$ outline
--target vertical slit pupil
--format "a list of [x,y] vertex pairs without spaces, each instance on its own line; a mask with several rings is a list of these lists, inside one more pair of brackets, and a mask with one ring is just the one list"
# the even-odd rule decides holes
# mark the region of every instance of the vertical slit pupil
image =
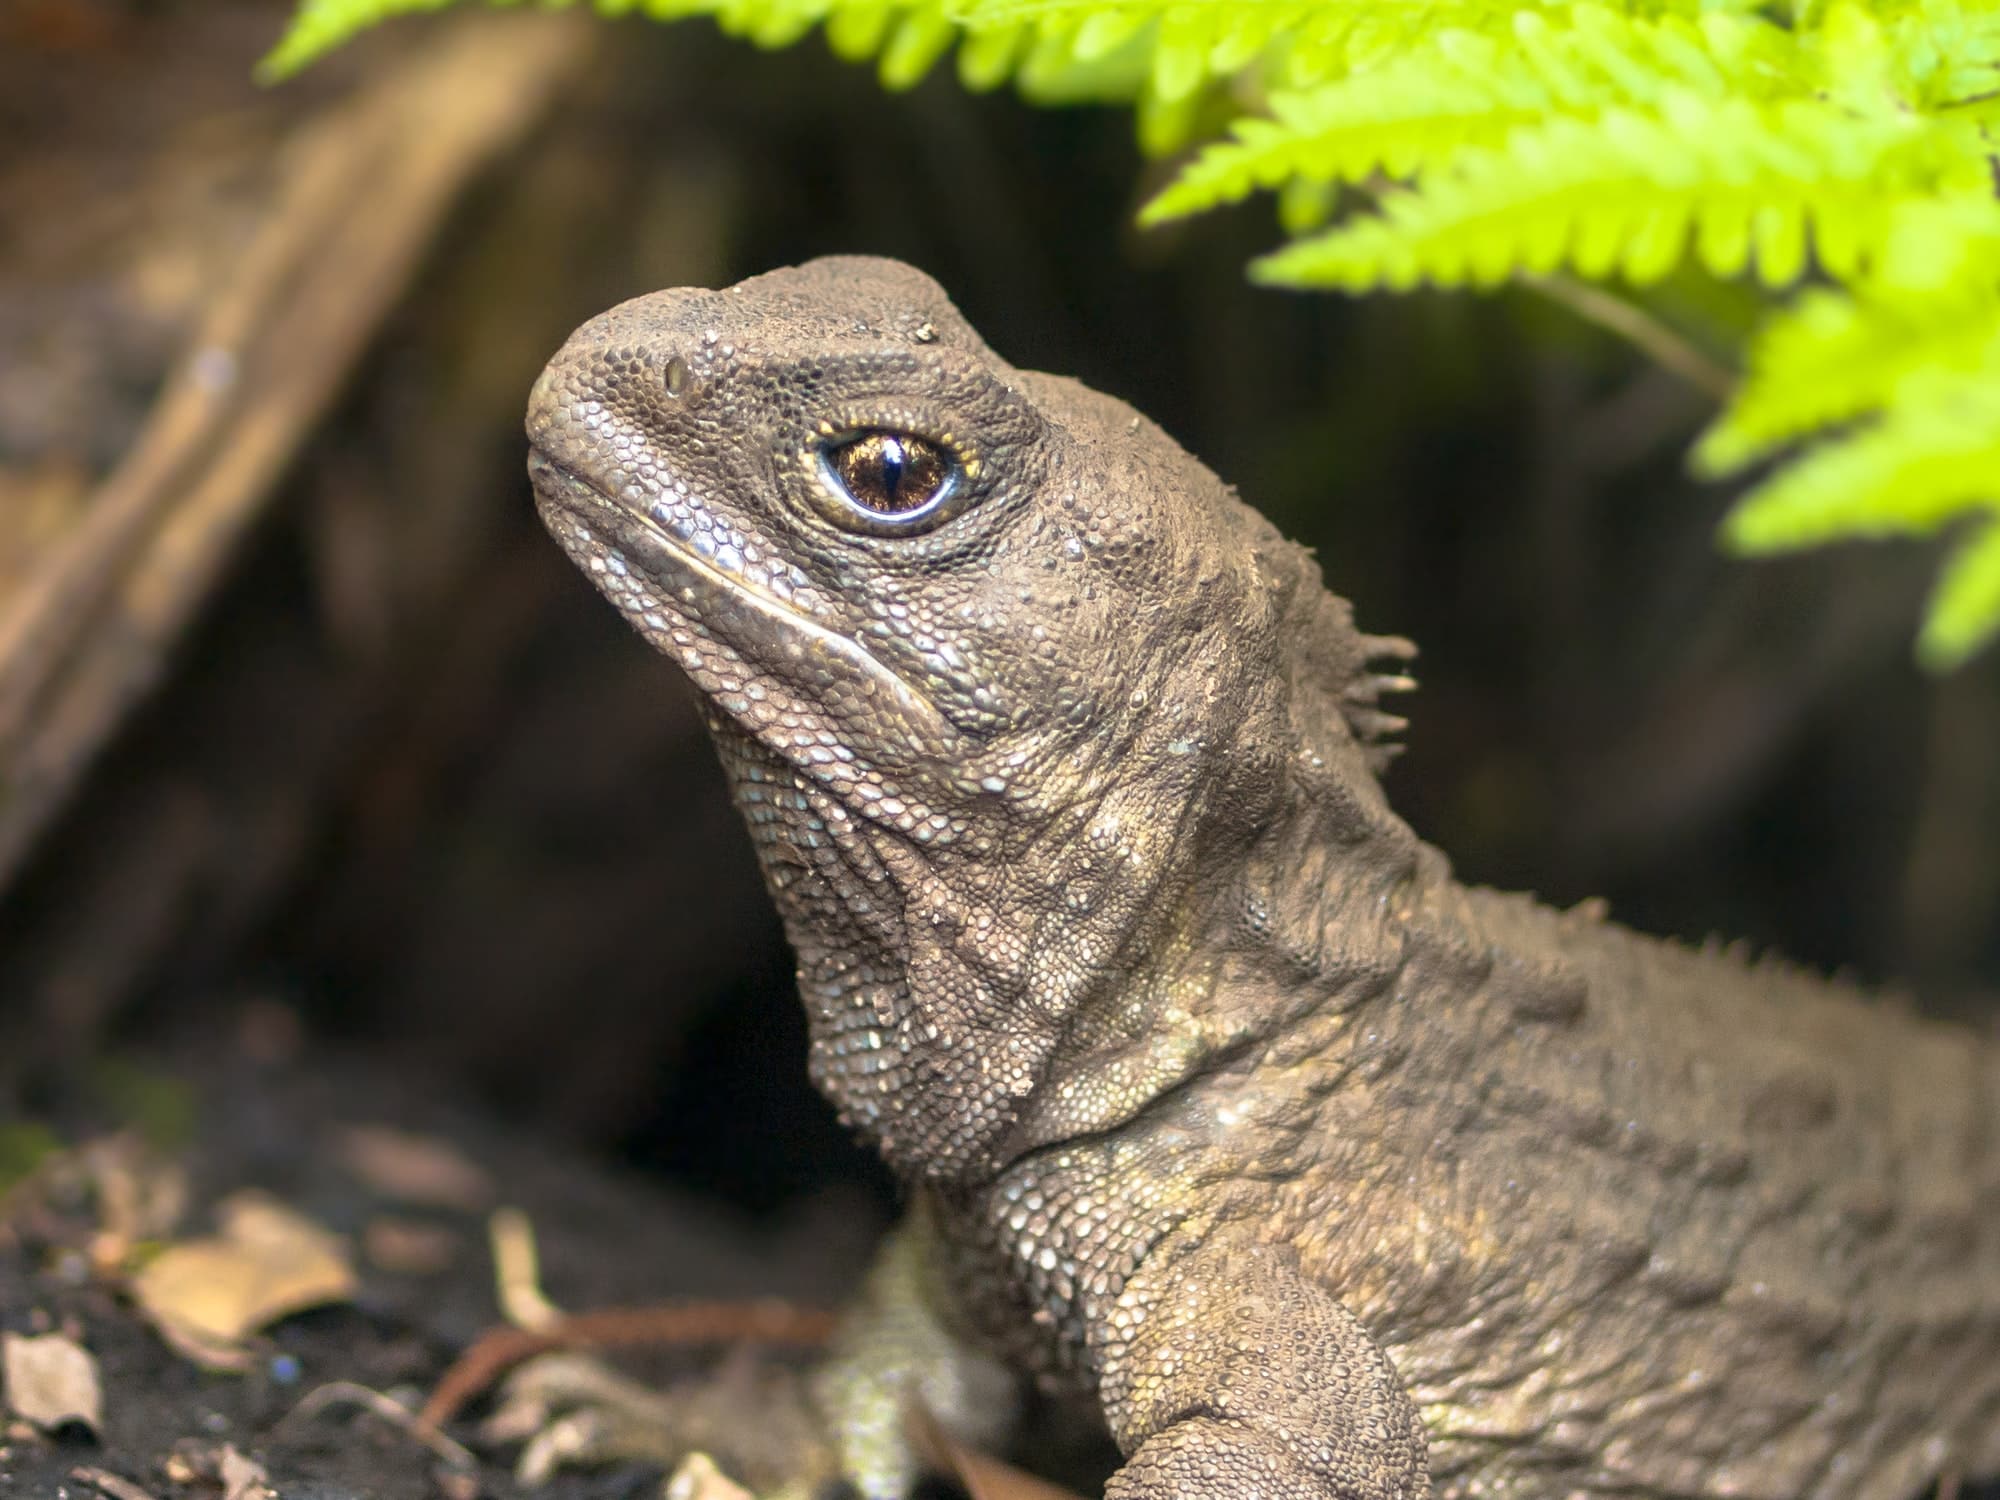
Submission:
[[856,508],[880,517],[901,517],[925,510],[946,490],[954,473],[947,455],[925,440],[905,434],[880,430],[865,432],[823,449],[823,457],[846,500]]
[[901,439],[886,435],[881,443],[882,489],[889,508],[903,509],[901,489],[907,464],[907,456]]

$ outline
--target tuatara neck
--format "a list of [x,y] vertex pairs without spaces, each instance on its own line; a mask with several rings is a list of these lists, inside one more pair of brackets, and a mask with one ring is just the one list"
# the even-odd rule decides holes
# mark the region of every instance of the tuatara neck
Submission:
[[1238,1065],[1254,1067],[1280,1037],[1297,1038],[1301,1021],[1317,1015],[1334,1023],[1311,1030],[1329,1043],[1348,1029],[1342,1018],[1393,992],[1413,952],[1430,952],[1459,967],[1458,901],[1448,862],[1389,809],[1374,771],[1379,748],[1354,734],[1345,715],[1326,700],[1326,679],[1313,662],[1296,662],[1285,729],[1291,752],[1279,804],[1243,826],[1222,811],[1154,922],[1134,928],[1113,969],[1119,976],[1077,1009],[1020,1117],[1010,1155],[1117,1128],[1186,1084]]

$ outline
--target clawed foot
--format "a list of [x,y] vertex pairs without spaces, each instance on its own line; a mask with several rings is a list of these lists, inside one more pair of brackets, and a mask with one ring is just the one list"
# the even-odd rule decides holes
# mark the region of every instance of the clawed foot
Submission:
[[515,1470],[523,1485],[540,1486],[561,1470],[627,1461],[658,1462],[674,1472],[667,1491],[676,1500],[721,1500],[737,1481],[763,1500],[805,1500],[829,1487],[835,1464],[796,1372],[744,1355],[729,1360],[714,1373],[661,1391],[624,1375],[592,1356],[566,1352],[540,1356],[519,1367],[502,1386],[496,1409],[483,1426],[481,1435],[493,1442],[525,1442]]

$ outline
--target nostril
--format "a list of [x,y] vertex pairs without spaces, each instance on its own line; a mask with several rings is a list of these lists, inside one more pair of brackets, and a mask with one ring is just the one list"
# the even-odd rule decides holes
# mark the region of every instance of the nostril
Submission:
[[692,384],[691,372],[685,360],[676,354],[667,360],[663,374],[663,385],[668,396],[677,399],[684,395]]

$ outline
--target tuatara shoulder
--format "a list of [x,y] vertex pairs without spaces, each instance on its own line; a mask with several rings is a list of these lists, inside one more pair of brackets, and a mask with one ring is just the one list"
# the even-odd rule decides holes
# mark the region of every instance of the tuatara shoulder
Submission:
[[535,488],[552,533],[638,630],[693,680],[797,954],[816,1082],[913,1188],[915,1206],[819,1390],[856,1483],[879,1498],[911,1479],[896,1416],[907,1395],[974,1426],[1022,1374],[1094,1402],[1126,1457],[1114,1497],[1673,1496],[1903,1500],[1938,1475],[2000,1472],[2000,1060],[1992,1044],[1788,970],[1644,939],[1583,911],[1465,887],[1387,806],[1377,775],[1406,644],[1361,634],[1312,561],[1141,414],[1064,378],[1014,369],[988,349],[931,280],[894,262],[833,258],[715,291],[673,290],[627,303],[579,329],[536,384],[528,420]]

